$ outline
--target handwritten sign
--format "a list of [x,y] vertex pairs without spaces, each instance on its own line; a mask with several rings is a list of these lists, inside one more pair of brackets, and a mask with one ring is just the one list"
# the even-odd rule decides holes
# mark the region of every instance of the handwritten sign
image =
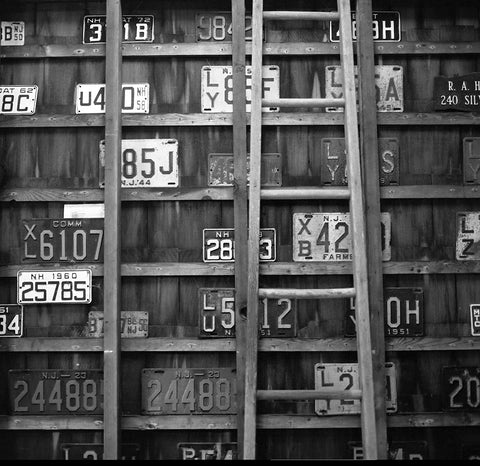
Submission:
[[480,72],[475,72],[467,75],[450,77],[438,76],[434,78],[434,106],[435,110],[476,111],[480,111]]

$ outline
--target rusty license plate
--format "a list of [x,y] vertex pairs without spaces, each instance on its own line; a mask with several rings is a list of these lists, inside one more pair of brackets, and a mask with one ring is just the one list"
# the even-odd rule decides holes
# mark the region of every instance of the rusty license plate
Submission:
[[[128,338],[143,338],[148,337],[148,332],[149,314],[145,311],[121,311],[121,337]],[[104,336],[104,315],[103,311],[90,311],[88,315],[88,337],[93,337],[98,338]]]
[[456,250],[456,259],[461,261],[472,260],[480,260],[480,212],[457,212],[457,227]]

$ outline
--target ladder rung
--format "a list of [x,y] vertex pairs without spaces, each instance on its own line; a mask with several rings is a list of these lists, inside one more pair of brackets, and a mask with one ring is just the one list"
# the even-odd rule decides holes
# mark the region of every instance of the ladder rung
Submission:
[[362,390],[337,390],[333,391],[317,390],[257,390],[257,399],[262,400],[315,400],[319,399],[326,400],[341,400],[362,399]]
[[342,288],[320,289],[301,289],[295,288],[291,289],[281,288],[259,288],[259,298],[269,298],[276,299],[287,298],[310,299],[347,298],[355,296],[355,288]]
[[278,20],[309,20],[330,21],[339,20],[340,15],[337,11],[328,12],[306,11],[263,11],[263,19]]
[[277,99],[262,99],[262,107],[304,107],[313,108],[336,107],[345,107],[345,98],[329,98],[331,99],[323,98],[279,98]]
[[350,199],[350,189],[341,187],[336,188],[294,187],[292,188],[274,188],[262,189],[260,194],[262,199]]

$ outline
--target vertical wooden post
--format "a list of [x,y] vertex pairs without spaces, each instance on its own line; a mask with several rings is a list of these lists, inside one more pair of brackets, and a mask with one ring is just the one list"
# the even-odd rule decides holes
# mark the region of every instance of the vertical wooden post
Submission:
[[121,0],[107,0],[106,75],[106,87],[105,94],[106,104],[105,127],[105,190],[104,263],[104,424],[104,460],[119,459],[120,447],[121,400],[120,395],[120,310],[121,288],[120,256],[121,246],[121,200],[120,196],[121,178],[121,142],[122,60],[121,44],[122,40],[122,21]]
[[380,197],[377,128],[377,116],[375,83],[373,34],[372,25],[372,0],[357,0],[356,12],[357,28],[357,59],[359,79],[359,108],[360,141],[366,212],[368,286],[370,303],[370,321],[374,382],[375,404],[375,414],[377,429],[377,459],[387,459],[387,443],[385,393],[385,354],[383,288],[383,270],[381,250]]

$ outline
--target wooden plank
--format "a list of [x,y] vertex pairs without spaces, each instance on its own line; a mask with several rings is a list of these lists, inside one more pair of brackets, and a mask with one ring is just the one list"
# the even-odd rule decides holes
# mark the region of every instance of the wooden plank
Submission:
[[289,288],[260,288],[257,295],[261,298],[279,299],[284,298],[309,299],[336,298],[345,298],[354,297],[356,293],[355,288],[339,288],[311,289]]
[[346,390],[328,391],[328,392],[320,390],[257,390],[257,399],[260,400],[328,400],[343,399],[343,397],[348,394],[348,399],[362,399],[362,394],[361,390],[352,390],[344,391]]
[[335,11],[328,12],[314,11],[264,11],[263,16],[264,20],[305,20],[328,21],[333,21],[339,19],[339,13]]

